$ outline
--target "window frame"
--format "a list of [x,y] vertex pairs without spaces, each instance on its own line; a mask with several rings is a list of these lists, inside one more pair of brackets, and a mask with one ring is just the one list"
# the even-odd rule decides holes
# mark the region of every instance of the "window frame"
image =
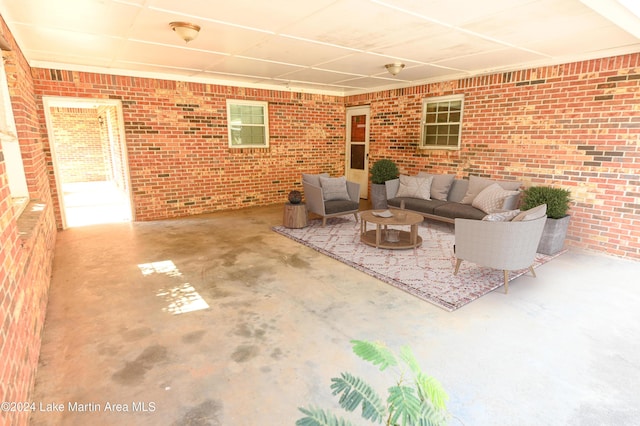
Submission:
[[3,54],[0,66],[0,144],[4,158],[6,174],[9,186],[11,203],[16,217],[22,213],[30,200],[29,192],[19,140],[17,133],[8,83],[6,75],[5,64],[6,59]]
[[[422,103],[421,126],[419,148],[427,150],[460,150],[464,110],[464,94],[452,95],[424,98]],[[432,104],[439,104],[447,102],[450,103],[455,102],[460,102],[459,121],[450,121],[449,116],[446,122],[438,122],[436,117],[436,122],[427,123],[428,106]],[[457,135],[451,133],[447,133],[448,138],[456,135],[457,141],[456,145],[444,144],[430,144],[426,144],[427,132],[427,127],[432,127],[439,128],[447,126],[449,128],[456,125],[458,126],[458,131]],[[436,132],[436,139],[439,133]],[[450,108],[448,112],[450,115]],[[438,111],[435,112],[437,116]]]
[[[248,148],[269,148],[270,143],[269,136],[269,117],[268,102],[264,101],[241,100],[235,99],[226,99],[227,113],[228,141],[229,148],[239,149]],[[240,126],[256,127],[260,127],[264,129],[263,136],[263,142],[259,144],[254,143],[248,144],[234,144],[232,116],[231,109],[235,106],[241,106],[258,107],[262,108],[262,124],[250,123],[241,123]]]

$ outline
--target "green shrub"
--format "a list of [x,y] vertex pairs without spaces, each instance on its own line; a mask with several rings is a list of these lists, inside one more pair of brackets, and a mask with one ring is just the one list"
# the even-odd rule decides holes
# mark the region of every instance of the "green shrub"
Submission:
[[525,190],[523,194],[522,210],[526,210],[543,204],[547,204],[547,217],[557,219],[567,216],[567,213],[570,206],[570,191],[566,189],[560,188],[537,186],[534,186]]
[[396,165],[392,160],[386,159],[380,159],[374,163],[371,169],[372,183],[377,184],[384,184],[387,180],[392,180],[398,177],[399,171]]
[[[407,346],[402,347],[398,356],[382,343],[352,340],[353,352],[362,359],[371,363],[382,371],[389,367],[396,372],[397,376],[394,384],[387,388],[388,394],[386,401],[364,380],[343,371],[340,376],[331,379],[332,394],[339,397],[339,406],[350,413],[361,407],[360,413],[362,418],[372,423],[390,426],[443,426],[447,424],[450,417],[446,407],[447,395],[438,381],[422,371],[411,349]],[[312,406],[306,408],[298,407],[305,416],[296,421],[296,426],[352,426],[351,422],[337,416],[330,411]]]

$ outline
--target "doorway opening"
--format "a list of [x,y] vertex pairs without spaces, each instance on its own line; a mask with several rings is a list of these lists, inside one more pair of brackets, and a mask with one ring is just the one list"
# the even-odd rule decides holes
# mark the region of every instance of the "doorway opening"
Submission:
[[96,224],[120,222],[130,222],[133,217],[121,105],[119,101],[115,100],[64,98],[44,98],[45,112],[63,229]]

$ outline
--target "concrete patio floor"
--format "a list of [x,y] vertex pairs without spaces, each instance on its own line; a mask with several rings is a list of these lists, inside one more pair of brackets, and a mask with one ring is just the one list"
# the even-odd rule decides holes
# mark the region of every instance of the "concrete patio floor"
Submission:
[[[536,269],[537,278],[526,275],[511,282],[508,296],[499,288],[451,314],[269,230],[282,221],[282,205],[155,222],[106,224],[64,230],[58,236],[42,348],[33,401],[39,404],[62,404],[63,412],[35,411],[30,418],[33,425],[293,425],[300,415],[297,407],[315,405],[341,413],[330,390],[330,379],[345,371],[367,378],[382,393],[392,380],[351,353],[350,339],[381,340],[394,349],[409,344],[425,370],[440,381],[448,393],[452,425],[637,425],[640,413],[640,263],[573,250]],[[357,425],[366,424],[355,416],[348,416]]]

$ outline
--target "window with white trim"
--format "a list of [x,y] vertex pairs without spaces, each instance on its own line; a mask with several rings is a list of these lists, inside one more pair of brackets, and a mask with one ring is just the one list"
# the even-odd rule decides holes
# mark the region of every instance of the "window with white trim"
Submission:
[[0,139],[11,197],[12,202],[15,214],[18,215],[24,210],[29,200],[29,193],[17,134],[4,66],[4,57],[0,69]]
[[463,108],[464,95],[455,95],[423,99],[422,124],[420,148],[425,149],[451,149],[456,150],[460,148]]
[[268,102],[263,102],[227,99],[227,118],[229,145],[230,148],[265,148],[269,147],[268,111]]

